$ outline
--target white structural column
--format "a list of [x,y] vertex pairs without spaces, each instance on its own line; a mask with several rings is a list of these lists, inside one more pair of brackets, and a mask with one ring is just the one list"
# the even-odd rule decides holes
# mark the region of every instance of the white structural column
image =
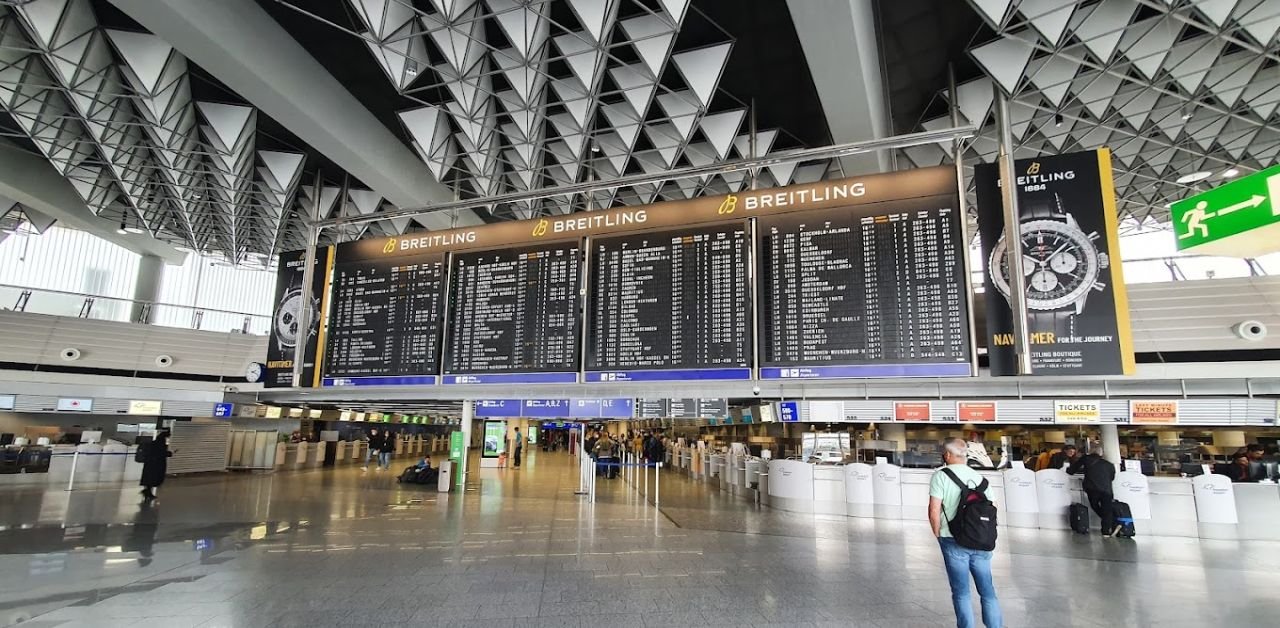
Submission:
[[181,264],[186,254],[148,235],[116,234],[120,223],[95,215],[77,193],[71,183],[59,173],[49,161],[42,156],[25,150],[5,140],[0,140],[0,194],[68,227],[83,230],[138,254],[158,256],[168,263]]
[[[453,200],[452,192],[433,178],[426,165],[253,0],[220,0],[216,2],[192,2],[188,0],[111,0],[112,3],[298,136],[398,207],[412,207]],[[434,229],[450,227],[450,215],[423,216],[421,222]],[[459,211],[457,226],[480,224],[480,219],[472,211]]]
[[143,307],[140,302],[149,302],[154,303],[158,299],[163,278],[164,262],[161,258],[153,255],[143,255],[140,259],[135,281],[133,298],[135,302],[132,306],[130,320],[134,322],[142,322],[141,318]]
[[1103,457],[1108,461],[1118,465],[1120,464],[1121,460],[1120,446],[1118,432],[1118,426],[1114,424],[1104,424],[1100,426],[1100,432]]
[[[892,130],[887,109],[874,11],[872,0],[833,0],[821,2],[810,0],[786,0],[826,117],[834,144],[892,136]],[[890,167],[889,151],[843,157],[840,161],[846,175],[889,171]]]
[[470,400],[464,400],[462,403],[461,420],[461,429],[463,434],[464,448],[460,468],[456,470],[457,476],[464,485],[469,461],[474,415],[474,402]]

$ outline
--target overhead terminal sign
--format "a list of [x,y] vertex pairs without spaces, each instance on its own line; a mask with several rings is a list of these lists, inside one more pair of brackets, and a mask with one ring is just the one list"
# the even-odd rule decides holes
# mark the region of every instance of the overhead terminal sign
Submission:
[[1170,210],[1178,250],[1204,254],[1247,258],[1280,251],[1280,164],[1200,194],[1172,204]]

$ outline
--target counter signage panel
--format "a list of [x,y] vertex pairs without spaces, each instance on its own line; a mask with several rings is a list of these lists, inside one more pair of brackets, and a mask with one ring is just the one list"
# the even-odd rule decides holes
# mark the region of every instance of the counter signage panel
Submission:
[[231,403],[218,403],[214,405],[213,416],[215,418],[228,418],[233,416],[234,405]]
[[487,418],[498,418],[517,417],[521,416],[522,408],[522,404],[521,400],[515,399],[504,399],[500,400],[480,400],[475,402],[475,416]]
[[752,354],[749,261],[749,241],[745,223],[740,221],[724,225],[597,239],[592,242],[592,272],[586,381],[659,381],[695,379],[749,379]]
[[669,417],[669,403],[667,399],[640,399],[637,403],[636,410],[638,418],[647,419],[655,419]]
[[579,351],[580,256],[577,241],[571,242],[455,255],[452,262],[447,349],[444,368],[446,384],[469,383],[576,383]]
[[902,422],[928,422],[932,420],[932,406],[930,402],[894,402],[894,415],[895,421]]
[[857,377],[972,376],[963,230],[954,192],[935,196],[868,205],[761,217],[757,226],[761,291],[762,379],[791,379]]
[[350,245],[339,246],[334,267],[332,284],[333,304],[327,329],[327,346],[323,382],[324,386],[377,385],[411,385],[434,384],[439,367],[446,265],[444,253],[422,253],[378,259],[353,258]]
[[569,401],[562,399],[527,399],[522,402],[522,407],[521,416],[532,418],[560,418],[569,416]]
[[640,399],[635,406],[638,418],[679,418],[683,419],[694,418],[721,417],[729,415],[727,399],[719,398],[679,398],[675,399]]
[[720,399],[702,398],[698,400],[696,416],[711,416],[720,417],[729,415],[727,399],[720,398]]
[[957,420],[964,423],[985,422],[993,422],[997,420],[997,406],[996,402],[980,401],[959,401],[956,406],[957,416]]
[[784,401],[779,403],[779,413],[781,422],[799,422],[800,418],[800,410],[798,401]]

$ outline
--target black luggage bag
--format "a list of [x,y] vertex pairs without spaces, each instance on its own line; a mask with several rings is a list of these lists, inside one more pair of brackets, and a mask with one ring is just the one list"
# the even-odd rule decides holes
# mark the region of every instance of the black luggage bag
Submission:
[[1131,510],[1127,503],[1119,501],[1113,501],[1112,508],[1113,517],[1118,528],[1115,534],[1118,537],[1131,538],[1137,535]]
[[1074,503],[1069,506],[1068,514],[1070,527],[1075,532],[1081,534],[1089,534],[1089,509],[1085,504]]

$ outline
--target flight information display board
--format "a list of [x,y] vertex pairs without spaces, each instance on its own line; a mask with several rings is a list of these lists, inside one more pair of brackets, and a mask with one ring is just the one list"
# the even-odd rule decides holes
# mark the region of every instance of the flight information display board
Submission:
[[831,377],[915,377],[972,375],[972,364],[961,216],[953,194],[760,217],[757,224],[761,297],[761,379],[797,379]]
[[378,259],[353,259],[339,246],[332,277],[332,305],[328,323],[323,385],[327,386],[435,384],[439,367],[446,266],[444,253],[429,253]]
[[589,331],[587,338],[586,382],[698,380],[750,379],[753,349],[750,274],[750,239],[743,221],[720,225],[597,239],[591,241],[591,294],[588,307]]
[[452,264],[444,383],[520,383],[577,382],[579,350],[581,253],[577,241],[454,255]]

